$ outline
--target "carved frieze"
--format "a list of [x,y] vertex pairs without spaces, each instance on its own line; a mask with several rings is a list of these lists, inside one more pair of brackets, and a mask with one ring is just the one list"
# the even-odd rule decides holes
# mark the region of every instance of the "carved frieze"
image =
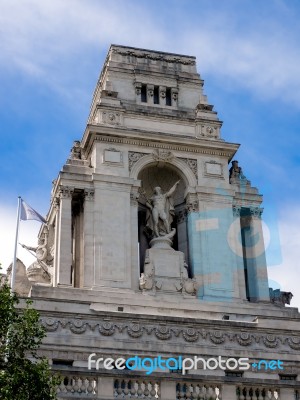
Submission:
[[110,125],[118,125],[122,124],[122,117],[121,113],[117,112],[109,111],[103,111],[101,115],[101,122]]
[[183,158],[178,158],[187,164],[190,169],[191,169],[193,173],[196,178],[197,181],[198,179],[198,168],[197,159]]
[[148,153],[133,152],[129,151],[128,154],[129,171],[131,171],[133,167],[137,161],[144,156],[148,155]]
[[146,335],[147,341],[151,337],[160,340],[166,341],[181,337],[185,342],[192,343],[196,343],[200,341],[204,343],[212,343],[216,345],[224,345],[230,342],[238,346],[249,347],[255,344],[266,349],[271,349],[281,347],[300,351],[300,337],[281,334],[255,333],[247,332],[243,331],[206,329],[199,327],[184,327],[165,324],[157,325],[133,320],[129,324],[118,321],[109,320],[95,321],[82,320],[76,318],[72,319],[44,317],[40,320],[42,324],[48,332],[53,332],[57,331],[61,328],[68,329],[73,333],[77,335],[83,334],[88,331],[93,331],[96,335],[98,331],[100,335],[105,336],[122,335],[123,339],[127,336],[134,338],[141,338]]
[[196,126],[196,137],[199,138],[218,139],[220,136],[220,130],[219,126],[212,124],[201,124]]

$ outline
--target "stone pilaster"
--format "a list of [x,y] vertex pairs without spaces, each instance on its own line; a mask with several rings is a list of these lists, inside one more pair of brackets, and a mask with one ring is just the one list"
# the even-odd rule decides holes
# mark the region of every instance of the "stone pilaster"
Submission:
[[251,251],[250,255],[252,256],[253,275],[255,286],[254,300],[261,301],[269,301],[269,293],[268,280],[266,258],[261,216],[264,209],[257,207],[250,207],[251,220],[250,221],[250,228],[252,240],[251,245]]
[[64,286],[71,286],[72,255],[71,252],[72,240],[71,225],[72,221],[71,212],[71,205],[73,189],[69,187],[63,187],[63,186],[59,188],[59,192],[60,204],[58,218],[58,229],[59,235],[57,257],[57,284]]
[[84,250],[84,278],[83,283],[84,287],[91,288],[94,284],[93,280],[94,272],[93,274],[94,264],[94,220],[93,216],[94,208],[94,189],[85,189],[84,194],[85,198],[84,205],[83,232]]
[[147,85],[147,103],[150,104],[154,104],[154,85]]
[[131,231],[131,288],[135,290],[139,289],[139,278],[140,274],[139,255],[138,231],[138,202],[139,194],[138,187],[132,187],[130,195],[130,213],[131,223],[130,227]]
[[227,236],[227,240],[230,247],[236,256],[237,264],[238,285],[241,299],[246,300],[247,296],[246,289],[245,272],[244,268],[243,251],[241,231],[240,214],[241,216],[241,206],[237,205],[233,205],[233,222],[228,232]]

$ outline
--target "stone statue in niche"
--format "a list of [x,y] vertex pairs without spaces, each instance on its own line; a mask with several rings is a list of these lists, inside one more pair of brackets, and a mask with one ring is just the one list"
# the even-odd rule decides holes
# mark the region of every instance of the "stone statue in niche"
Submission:
[[163,194],[160,187],[155,187],[154,192],[151,198],[146,200],[146,205],[149,209],[147,213],[146,220],[146,227],[148,232],[151,232],[151,237],[160,237],[165,236],[171,233],[171,224],[174,218],[175,212],[172,195],[173,195],[180,181],[180,180],[173,185],[169,191]]
[[239,161],[234,160],[233,162],[232,160],[232,165],[229,171],[229,180],[230,184],[239,183],[240,183],[241,180],[246,180],[246,178],[243,173],[241,167],[239,167],[238,162]]

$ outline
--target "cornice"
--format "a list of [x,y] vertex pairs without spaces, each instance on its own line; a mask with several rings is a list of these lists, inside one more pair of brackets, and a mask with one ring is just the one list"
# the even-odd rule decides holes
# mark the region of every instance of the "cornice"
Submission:
[[[163,149],[196,154],[201,154],[224,157],[230,160],[239,148],[239,144],[237,144],[221,141],[214,141],[207,139],[197,139],[193,137],[181,136],[169,134],[155,133],[146,131],[118,128],[117,133],[115,128],[91,125],[88,125],[83,140],[83,145],[88,155],[95,140],[96,141],[107,143],[121,144],[135,146],[140,148],[159,149]],[[178,141],[182,142],[179,145]]]

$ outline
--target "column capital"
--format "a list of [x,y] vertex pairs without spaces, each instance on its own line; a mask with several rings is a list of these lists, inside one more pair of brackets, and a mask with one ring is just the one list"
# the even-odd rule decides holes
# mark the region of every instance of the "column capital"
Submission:
[[67,198],[71,198],[74,191],[74,188],[68,186],[64,186],[60,185],[58,191],[58,197],[61,199]]
[[261,219],[262,214],[263,212],[263,208],[257,207],[250,207],[250,209],[249,207],[250,213],[252,217]]
[[94,193],[95,193],[94,189],[84,189],[84,193],[85,199],[86,200],[90,201],[94,199]]
[[232,208],[233,212],[233,214],[235,217],[239,217],[241,213],[241,206],[239,205],[233,204]]

